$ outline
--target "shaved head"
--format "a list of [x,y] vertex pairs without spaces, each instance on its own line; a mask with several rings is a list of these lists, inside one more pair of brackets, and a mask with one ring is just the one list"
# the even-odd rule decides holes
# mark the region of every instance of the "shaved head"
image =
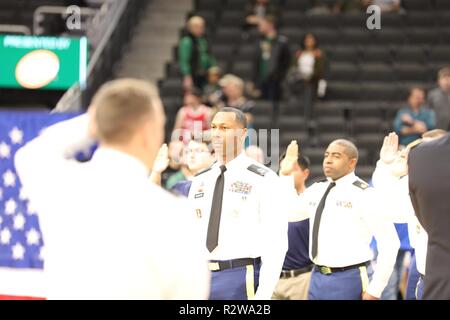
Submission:
[[336,140],[335,140],[329,145],[336,144],[343,147],[344,147],[344,153],[351,159],[358,159],[359,155],[358,150],[354,143],[348,140],[344,139],[338,139]]
[[329,144],[325,152],[324,156],[323,167],[325,176],[331,178],[335,181],[340,178],[347,175],[355,170],[356,165],[358,160],[358,151],[355,145],[351,141],[343,139],[338,139]]

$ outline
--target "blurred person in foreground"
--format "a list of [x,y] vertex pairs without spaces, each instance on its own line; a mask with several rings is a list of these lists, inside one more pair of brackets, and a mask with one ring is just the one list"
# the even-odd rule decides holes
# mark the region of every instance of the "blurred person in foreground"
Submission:
[[[409,194],[408,186],[409,182],[408,167],[408,157],[411,150],[417,145],[423,141],[431,141],[444,136],[447,132],[438,129],[425,132],[422,137],[423,138],[409,144],[406,148],[399,150],[398,136],[393,132],[384,138],[383,146],[380,151],[380,159],[373,174],[373,179],[374,187],[384,193],[385,202],[390,202],[392,219],[394,223],[407,223],[411,245],[415,248],[415,255],[411,265],[416,266],[417,270],[411,268],[408,281],[409,282],[415,281],[414,285],[410,283],[408,284],[414,291],[415,299],[422,299],[423,294],[425,271],[425,265],[427,253],[428,235],[415,215]],[[418,272],[419,276],[414,280],[414,273]],[[411,298],[411,293],[407,291],[407,296]]]
[[[207,297],[209,278],[206,261],[198,248],[193,221],[179,211],[186,205],[148,181],[148,175],[163,137],[164,115],[161,102],[155,88],[146,82],[132,79],[121,79],[104,84],[93,98],[87,114],[51,126],[17,152],[15,160],[17,171],[30,198],[39,213],[46,250],[44,269],[46,280],[47,297],[51,299],[202,299]],[[78,163],[72,157],[77,151],[84,148],[98,138],[99,145],[90,162]],[[183,268],[179,268],[179,261],[183,261]]]
[[450,201],[448,196],[450,192],[450,134],[446,133],[443,137],[429,141],[421,143],[411,150],[408,156],[409,193],[416,216],[428,235],[428,242],[426,264],[426,273],[424,279],[424,285],[423,300],[450,300],[450,294],[450,214]]

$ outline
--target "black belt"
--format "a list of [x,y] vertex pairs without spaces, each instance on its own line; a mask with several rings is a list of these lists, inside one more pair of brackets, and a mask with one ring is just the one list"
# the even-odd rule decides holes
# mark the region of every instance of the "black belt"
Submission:
[[361,263],[344,267],[333,267],[321,266],[317,265],[315,266],[316,270],[325,275],[332,274],[330,273],[340,272],[352,269],[358,268],[362,266],[366,266],[367,267],[369,265],[370,261],[366,261],[366,262]]
[[309,265],[309,266],[303,268],[290,270],[283,270],[281,271],[280,278],[290,278],[297,277],[297,276],[311,271],[313,267],[313,265]]
[[222,261],[209,261],[208,266],[210,271],[218,271],[250,265],[257,265],[261,264],[261,258],[259,257],[257,258],[245,258],[237,259]]

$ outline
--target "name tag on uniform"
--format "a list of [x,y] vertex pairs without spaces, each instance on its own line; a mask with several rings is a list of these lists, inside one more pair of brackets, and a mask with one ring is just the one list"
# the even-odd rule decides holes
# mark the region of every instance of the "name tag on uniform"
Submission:
[[202,192],[200,193],[198,193],[194,195],[194,198],[197,198],[195,199],[200,198],[204,196],[204,193]]
[[352,203],[347,201],[336,201],[336,206],[345,208],[350,209],[352,208]]

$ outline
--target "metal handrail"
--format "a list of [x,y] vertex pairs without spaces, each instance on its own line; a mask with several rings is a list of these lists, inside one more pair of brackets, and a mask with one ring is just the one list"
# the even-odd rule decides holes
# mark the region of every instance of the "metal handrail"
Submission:
[[[109,40],[125,9],[128,4],[128,0],[119,1],[106,1],[102,6],[93,19],[92,24],[94,27],[88,31],[88,37],[91,43],[93,42],[97,43],[94,47],[94,51],[90,58],[88,65],[86,76],[87,80],[92,75],[94,68]],[[53,112],[81,111],[82,90],[85,88],[80,88],[80,84],[75,84],[65,92],[58,102],[56,106],[52,111]],[[100,35],[101,39],[97,42],[95,39],[96,35]],[[98,30],[102,30],[106,28],[104,32]]]
[[128,0],[122,0],[124,1],[113,2],[118,5],[112,10],[116,9],[111,18],[107,20],[107,28],[103,35],[101,40],[96,47],[94,52],[90,58],[87,71],[87,77],[90,76],[96,64],[108,42],[111,36],[114,31],[117,24],[122,15],[123,12],[128,4]]
[[14,33],[18,33],[26,35],[31,35],[31,31],[30,28],[24,25],[20,25],[4,24],[0,24],[0,32]]

